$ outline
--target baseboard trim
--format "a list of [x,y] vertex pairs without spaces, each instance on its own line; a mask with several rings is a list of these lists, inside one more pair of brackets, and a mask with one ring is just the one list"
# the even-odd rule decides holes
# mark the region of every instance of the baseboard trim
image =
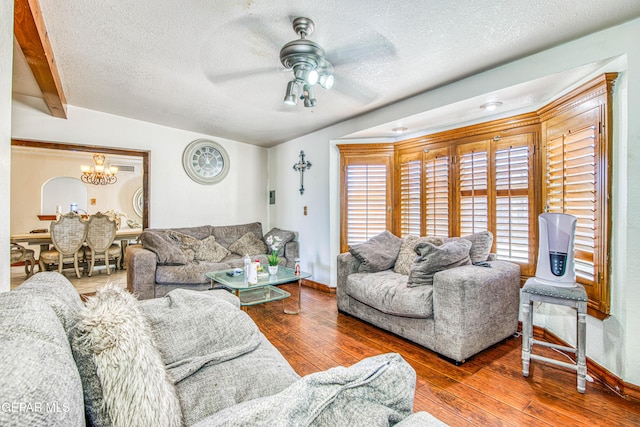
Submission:
[[[595,377],[621,397],[626,399],[635,403],[640,403],[640,386],[626,382],[609,371],[594,361],[587,357],[587,370],[589,374]],[[544,340],[551,343],[566,346],[570,345],[553,333],[542,327],[533,325],[533,332],[534,338]],[[522,331],[522,325],[519,321],[519,331]]]
[[303,279],[302,284],[303,286],[322,291],[327,293],[334,294],[336,293],[336,289],[335,287],[331,287],[324,284],[307,279]]

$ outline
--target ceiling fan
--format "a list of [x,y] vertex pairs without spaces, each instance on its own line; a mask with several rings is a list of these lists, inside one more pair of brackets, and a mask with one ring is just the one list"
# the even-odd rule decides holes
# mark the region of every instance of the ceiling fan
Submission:
[[317,84],[328,90],[332,88],[335,80],[333,74],[334,68],[331,62],[326,58],[324,49],[320,45],[306,38],[313,33],[315,26],[311,19],[304,17],[298,17],[293,20],[293,28],[300,38],[287,43],[280,49],[280,60],[285,69],[293,71],[293,79],[288,82],[284,99],[284,103],[292,106],[297,104],[298,99],[303,99],[305,107],[314,107],[318,104],[315,95],[315,85]]

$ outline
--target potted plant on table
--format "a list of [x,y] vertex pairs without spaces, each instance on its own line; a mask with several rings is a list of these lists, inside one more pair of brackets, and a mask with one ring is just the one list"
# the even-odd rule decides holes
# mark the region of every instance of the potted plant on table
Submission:
[[277,274],[279,261],[279,257],[278,257],[280,249],[281,238],[277,236],[269,236],[266,240],[267,245],[269,246],[270,252],[267,257],[269,266],[268,267],[269,274],[273,275]]

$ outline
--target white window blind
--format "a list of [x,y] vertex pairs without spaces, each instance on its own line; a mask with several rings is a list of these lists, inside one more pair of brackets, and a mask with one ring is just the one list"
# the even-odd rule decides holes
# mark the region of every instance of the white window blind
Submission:
[[409,235],[421,236],[420,223],[420,182],[421,176],[420,172],[421,164],[420,160],[411,160],[400,163],[400,214],[401,212],[400,227],[401,237],[405,237]]
[[351,164],[346,167],[346,228],[347,244],[351,245],[363,242],[387,229],[387,164]]
[[449,162],[448,149],[442,149],[440,150],[432,150],[424,154],[424,169],[425,173],[424,177],[425,207],[425,234],[431,236],[445,236],[450,236],[449,223]]
[[488,184],[488,154],[486,149],[480,149],[476,148],[474,143],[471,147],[463,146],[458,146],[459,164],[459,178],[460,204],[459,208],[460,230],[461,235],[470,234],[486,230],[488,230],[488,196],[487,192]]
[[521,146],[500,144],[495,153],[496,216],[496,229],[495,233],[496,249],[496,255],[501,259],[526,264],[530,262],[529,239],[530,220],[529,187],[529,150],[526,139]]
[[546,209],[550,212],[566,213],[577,217],[576,238],[575,244],[576,274],[580,281],[592,282],[594,278],[594,254],[596,243],[596,146],[597,129],[593,124],[566,133],[548,141],[547,146],[547,204]]

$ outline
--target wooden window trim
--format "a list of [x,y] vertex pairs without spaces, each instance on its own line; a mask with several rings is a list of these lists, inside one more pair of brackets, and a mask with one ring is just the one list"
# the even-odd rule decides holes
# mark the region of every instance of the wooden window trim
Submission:
[[[609,258],[611,242],[611,182],[613,103],[613,88],[617,73],[607,73],[593,79],[575,90],[553,101],[537,111],[497,120],[410,139],[392,144],[351,144],[341,151],[342,156],[356,153],[360,156],[366,156],[371,146],[371,153],[387,153],[391,146],[393,153],[394,182],[393,187],[393,230],[395,235],[401,235],[399,167],[401,158],[418,157],[426,149],[450,148],[450,154],[457,153],[457,147],[464,144],[486,142],[489,146],[489,159],[493,166],[496,146],[489,141],[530,132],[532,139],[529,169],[531,186],[529,194],[530,210],[530,247],[534,248],[532,269],[522,272],[522,281],[534,274],[537,255],[538,230],[537,217],[543,210],[544,204],[545,154],[546,147],[543,143],[548,127],[565,114],[575,114],[599,106],[602,127],[599,133],[597,166],[598,170],[597,190],[600,205],[597,226],[601,242],[594,261],[601,266],[595,293],[590,294],[588,309],[590,315],[602,319],[608,316],[610,307]],[[461,192],[457,190],[458,168],[456,156],[451,155],[451,207],[450,218],[458,218],[457,208]],[[487,190],[489,203],[495,203],[500,191],[493,191],[491,184]],[[455,236],[459,229],[459,224],[450,224],[451,234]],[[488,219],[495,228],[495,217]],[[424,200],[421,200],[422,212],[424,212]]]

